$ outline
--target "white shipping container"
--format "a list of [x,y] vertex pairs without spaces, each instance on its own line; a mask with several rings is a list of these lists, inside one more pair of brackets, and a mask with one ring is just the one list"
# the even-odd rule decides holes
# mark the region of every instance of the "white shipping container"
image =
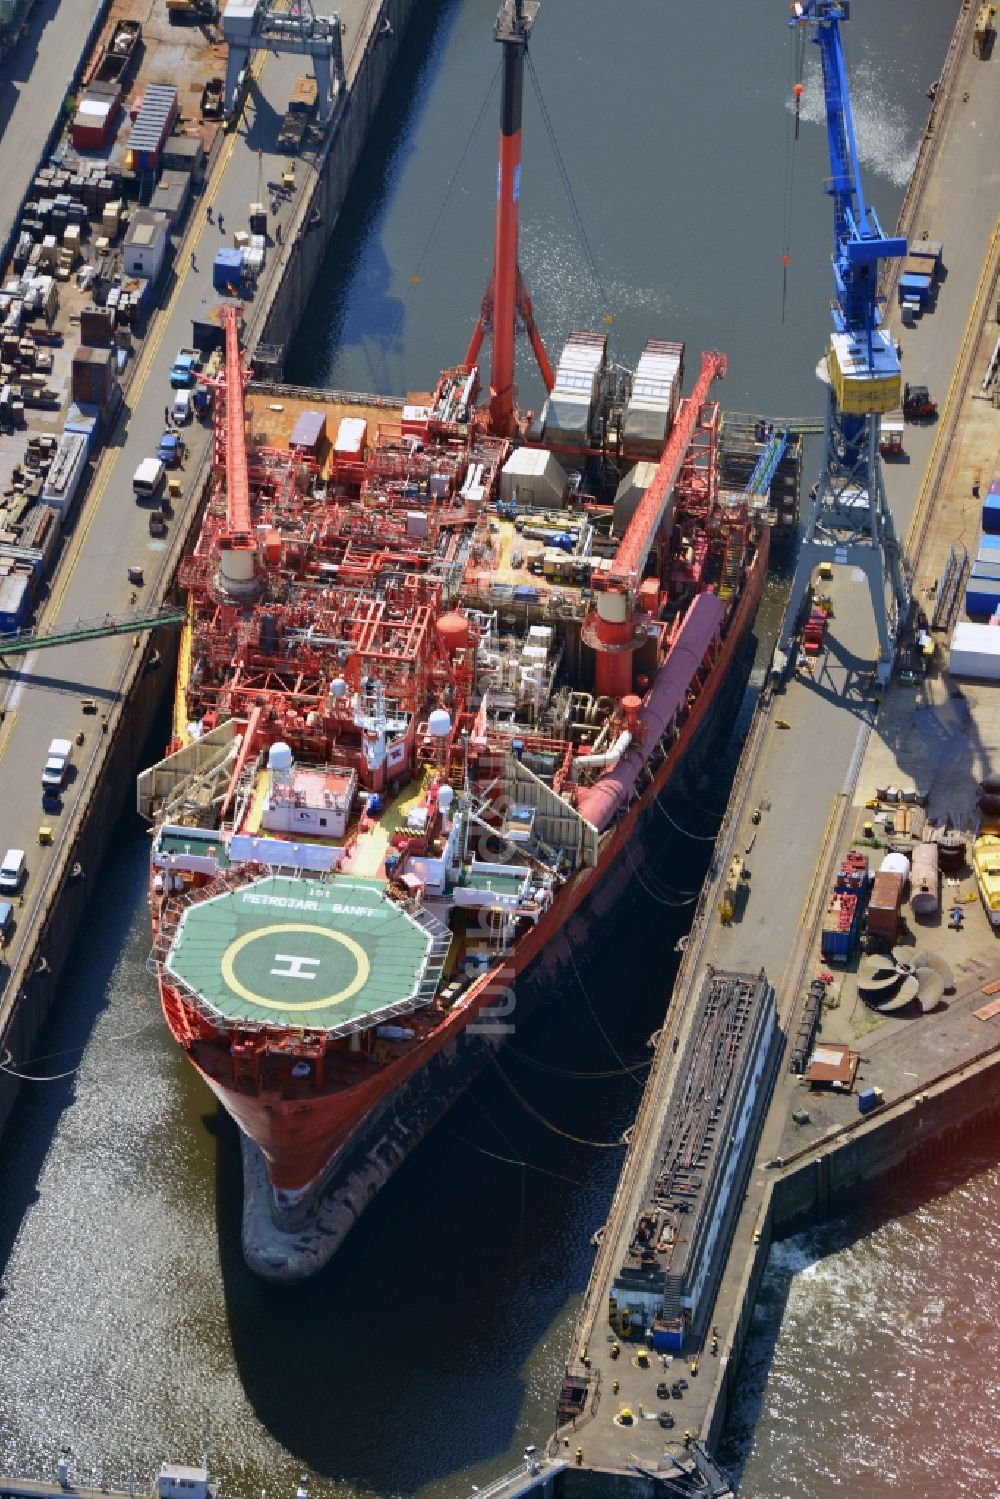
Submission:
[[61,439],[46,480],[41,497],[42,502],[57,512],[64,522],[71,512],[79,483],[88,455],[88,444],[85,435],[74,433],[64,433]]
[[953,676],[977,678],[988,680],[1000,680],[1000,627],[960,621],[953,632],[950,649],[950,671]]

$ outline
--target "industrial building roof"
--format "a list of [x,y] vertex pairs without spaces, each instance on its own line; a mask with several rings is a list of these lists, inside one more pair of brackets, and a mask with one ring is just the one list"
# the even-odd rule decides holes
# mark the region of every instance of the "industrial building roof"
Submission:
[[141,108],[134,124],[127,143],[127,151],[146,151],[158,149],[162,141],[165,125],[176,107],[177,91],[175,87],[167,85],[151,84],[146,87]]
[[192,905],[184,912],[166,963],[167,970],[223,1022],[256,1026],[296,1026],[342,1033],[364,1028],[412,1006],[427,967],[432,939],[418,923],[387,898],[382,881],[339,877],[329,881],[272,875]]

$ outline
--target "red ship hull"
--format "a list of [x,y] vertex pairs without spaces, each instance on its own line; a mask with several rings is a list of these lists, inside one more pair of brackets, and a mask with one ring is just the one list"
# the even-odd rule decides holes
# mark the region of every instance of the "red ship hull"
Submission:
[[764,529],[722,638],[719,652],[677,738],[647,786],[606,836],[596,866],[577,872],[538,922],[517,941],[500,972],[485,973],[420,1042],[399,1058],[351,1084],[323,1094],[304,1089],[299,1097],[241,1090],[229,1075],[228,1046],[221,1040],[206,1037],[204,1027],[160,969],[160,989],[165,1018],[176,1040],[238,1126],[263,1152],[271,1184],[285,1207],[301,1206],[331,1179],[386,1099],[403,1093],[446,1047],[453,1047],[474,1020],[480,1034],[502,1036],[509,986],[547,954],[554,960],[565,939],[567,925],[585,902],[593,900],[601,917],[633,879],[623,855],[638,843],[636,825],[674,778],[732,674],[753,624],[767,574],[768,532]]

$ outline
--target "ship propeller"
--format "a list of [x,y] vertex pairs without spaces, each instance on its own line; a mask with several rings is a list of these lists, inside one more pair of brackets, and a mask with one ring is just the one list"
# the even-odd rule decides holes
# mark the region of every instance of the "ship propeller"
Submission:
[[931,1011],[940,1003],[945,992],[954,987],[953,975],[947,963],[935,953],[925,951],[915,952],[907,948],[896,947],[889,956],[869,955],[862,959],[858,972],[858,990],[865,1003],[886,1013],[895,1013],[916,1002],[924,1013]]

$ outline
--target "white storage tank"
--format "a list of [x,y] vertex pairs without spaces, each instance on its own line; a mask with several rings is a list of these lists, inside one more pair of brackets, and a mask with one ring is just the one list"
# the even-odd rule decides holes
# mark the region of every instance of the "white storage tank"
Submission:
[[897,874],[902,876],[904,883],[910,877],[910,862],[906,855],[900,852],[890,852],[883,859],[879,867],[878,873]]

